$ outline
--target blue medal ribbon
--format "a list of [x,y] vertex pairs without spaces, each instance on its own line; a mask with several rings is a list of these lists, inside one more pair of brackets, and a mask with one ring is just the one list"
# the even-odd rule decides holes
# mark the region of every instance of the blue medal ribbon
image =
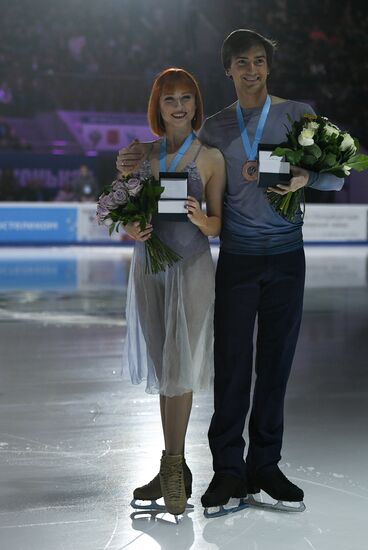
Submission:
[[191,132],[186,139],[176,154],[171,163],[169,167],[167,167],[166,159],[167,149],[167,141],[165,137],[160,144],[160,172],[174,172],[179,163],[189,148],[192,143],[196,138],[195,132]]
[[263,132],[270,108],[271,104],[271,99],[268,94],[265,103],[264,103],[257,127],[254,140],[251,146],[245,125],[243,116],[239,101],[237,102],[236,111],[238,123],[245,152],[248,160],[254,160],[257,158],[258,146],[261,140]]

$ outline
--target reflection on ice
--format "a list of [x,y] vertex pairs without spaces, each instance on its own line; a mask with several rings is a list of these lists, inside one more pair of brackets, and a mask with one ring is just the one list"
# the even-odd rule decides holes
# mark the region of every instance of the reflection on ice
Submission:
[[194,477],[192,501],[195,507],[178,525],[170,523],[167,514],[133,515],[130,506],[133,488],[157,474],[162,445],[157,396],[147,396],[142,386],[134,386],[120,375],[125,331],[124,309],[131,248],[104,247],[59,249],[0,249],[0,549],[54,550],[142,550],[224,550],[230,548],[273,550],[365,550],[367,537],[364,529],[368,497],[366,418],[368,414],[367,326],[368,322],[367,253],[366,248],[306,248],[308,274],[303,323],[286,401],[286,428],[281,467],[285,474],[304,489],[307,509],[303,514],[288,514],[249,508],[230,516],[205,520],[200,498],[211,477],[211,458],[206,435],[212,412],[212,394],[195,395],[192,421],[189,427],[186,452]]

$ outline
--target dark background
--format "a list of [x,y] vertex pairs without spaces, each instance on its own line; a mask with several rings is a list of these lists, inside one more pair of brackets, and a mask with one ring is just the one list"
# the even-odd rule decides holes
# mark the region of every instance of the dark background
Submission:
[[[340,1],[336,0],[136,0],[21,0],[9,2],[1,0],[0,37],[0,139],[1,149],[37,150],[37,144],[28,141],[12,131],[11,120],[15,117],[32,117],[41,112],[51,112],[58,109],[117,112],[145,112],[149,93],[155,75],[168,66],[184,67],[197,77],[203,92],[206,114],[212,114],[235,99],[233,85],[224,75],[220,57],[221,43],[228,33],[237,28],[252,28],[279,43],[269,83],[270,93],[286,98],[310,102],[317,112],[326,116],[359,139],[363,146],[368,147],[368,111],[366,107],[368,96],[368,10],[366,2],[355,0]],[[335,202],[334,193],[310,194],[309,199]],[[111,155],[104,159],[102,174],[108,175],[106,168],[114,164]]]

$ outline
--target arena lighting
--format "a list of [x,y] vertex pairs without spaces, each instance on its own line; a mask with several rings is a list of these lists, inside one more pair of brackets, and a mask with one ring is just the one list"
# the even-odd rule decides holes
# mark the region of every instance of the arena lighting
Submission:
[[63,147],[67,145],[67,141],[63,140],[55,140],[51,142],[53,146],[58,147]]

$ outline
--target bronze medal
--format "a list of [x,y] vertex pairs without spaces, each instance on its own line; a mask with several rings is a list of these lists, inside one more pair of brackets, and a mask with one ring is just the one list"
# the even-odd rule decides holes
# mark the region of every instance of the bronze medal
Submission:
[[242,170],[242,174],[244,179],[249,182],[256,181],[257,181],[258,177],[258,162],[255,160],[249,160],[244,163]]

